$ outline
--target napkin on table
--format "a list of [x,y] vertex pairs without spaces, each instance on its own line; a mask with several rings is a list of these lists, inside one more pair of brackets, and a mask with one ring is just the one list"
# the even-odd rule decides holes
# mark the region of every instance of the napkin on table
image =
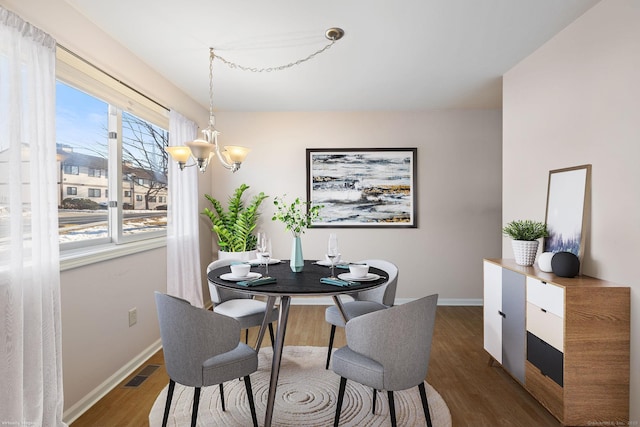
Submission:
[[320,279],[321,283],[333,285],[338,286],[346,287],[357,284],[357,282],[347,281],[336,278],[325,277]]
[[257,286],[276,283],[276,278],[272,277],[263,277],[257,279],[245,281],[236,282],[237,285],[248,287]]

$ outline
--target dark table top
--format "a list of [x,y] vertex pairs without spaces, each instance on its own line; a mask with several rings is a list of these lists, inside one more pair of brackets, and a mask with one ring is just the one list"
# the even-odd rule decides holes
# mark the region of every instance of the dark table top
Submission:
[[[284,295],[299,296],[330,295],[347,294],[374,288],[386,283],[388,276],[386,272],[376,268],[370,267],[369,272],[379,275],[380,279],[373,281],[364,281],[348,287],[344,287],[320,283],[321,278],[330,276],[331,268],[318,265],[312,260],[305,260],[303,271],[296,273],[291,271],[288,260],[285,260],[281,263],[269,265],[269,276],[277,279],[276,283],[251,287],[240,286],[235,282],[221,279],[219,275],[231,272],[228,265],[208,272],[208,279],[217,285],[226,288],[258,295],[280,296]],[[260,273],[265,276],[265,266],[252,266],[251,271]],[[335,268],[335,276],[348,271],[347,269]]]

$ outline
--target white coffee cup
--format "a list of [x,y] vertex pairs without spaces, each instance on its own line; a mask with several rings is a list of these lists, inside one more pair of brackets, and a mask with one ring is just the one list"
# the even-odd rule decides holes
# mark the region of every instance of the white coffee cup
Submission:
[[363,264],[350,264],[349,266],[350,274],[355,278],[363,278],[367,276],[369,268],[369,265]]
[[239,264],[234,264],[230,265],[231,272],[234,277],[244,277],[248,276],[249,273],[251,268],[251,265],[246,263],[237,263]]

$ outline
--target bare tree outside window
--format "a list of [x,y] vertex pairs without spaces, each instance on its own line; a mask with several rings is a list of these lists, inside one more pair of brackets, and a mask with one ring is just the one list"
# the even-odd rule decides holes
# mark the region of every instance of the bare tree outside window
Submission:
[[167,131],[156,126],[129,113],[124,112],[122,116],[122,124],[123,176],[132,175],[136,194],[143,190],[144,206],[139,207],[147,210],[157,208],[151,204],[157,200],[157,196],[167,194],[168,155],[165,149],[168,145],[169,135]]

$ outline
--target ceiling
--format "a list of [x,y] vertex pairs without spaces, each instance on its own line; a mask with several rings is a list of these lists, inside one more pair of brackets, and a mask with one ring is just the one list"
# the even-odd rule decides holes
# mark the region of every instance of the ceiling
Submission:
[[65,0],[91,21],[208,109],[209,47],[213,47],[217,54],[239,65],[258,68],[274,67],[291,63],[304,58],[328,44],[324,31],[331,27],[344,28],[345,36],[326,51],[305,62],[285,70],[259,73],[231,69],[219,60],[213,61],[214,107],[216,111],[318,111],[411,110],[501,107],[501,76],[594,5],[599,0],[405,0],[393,2],[386,0],[327,0],[323,1],[277,0],[254,2],[243,0],[117,0],[111,1]]

